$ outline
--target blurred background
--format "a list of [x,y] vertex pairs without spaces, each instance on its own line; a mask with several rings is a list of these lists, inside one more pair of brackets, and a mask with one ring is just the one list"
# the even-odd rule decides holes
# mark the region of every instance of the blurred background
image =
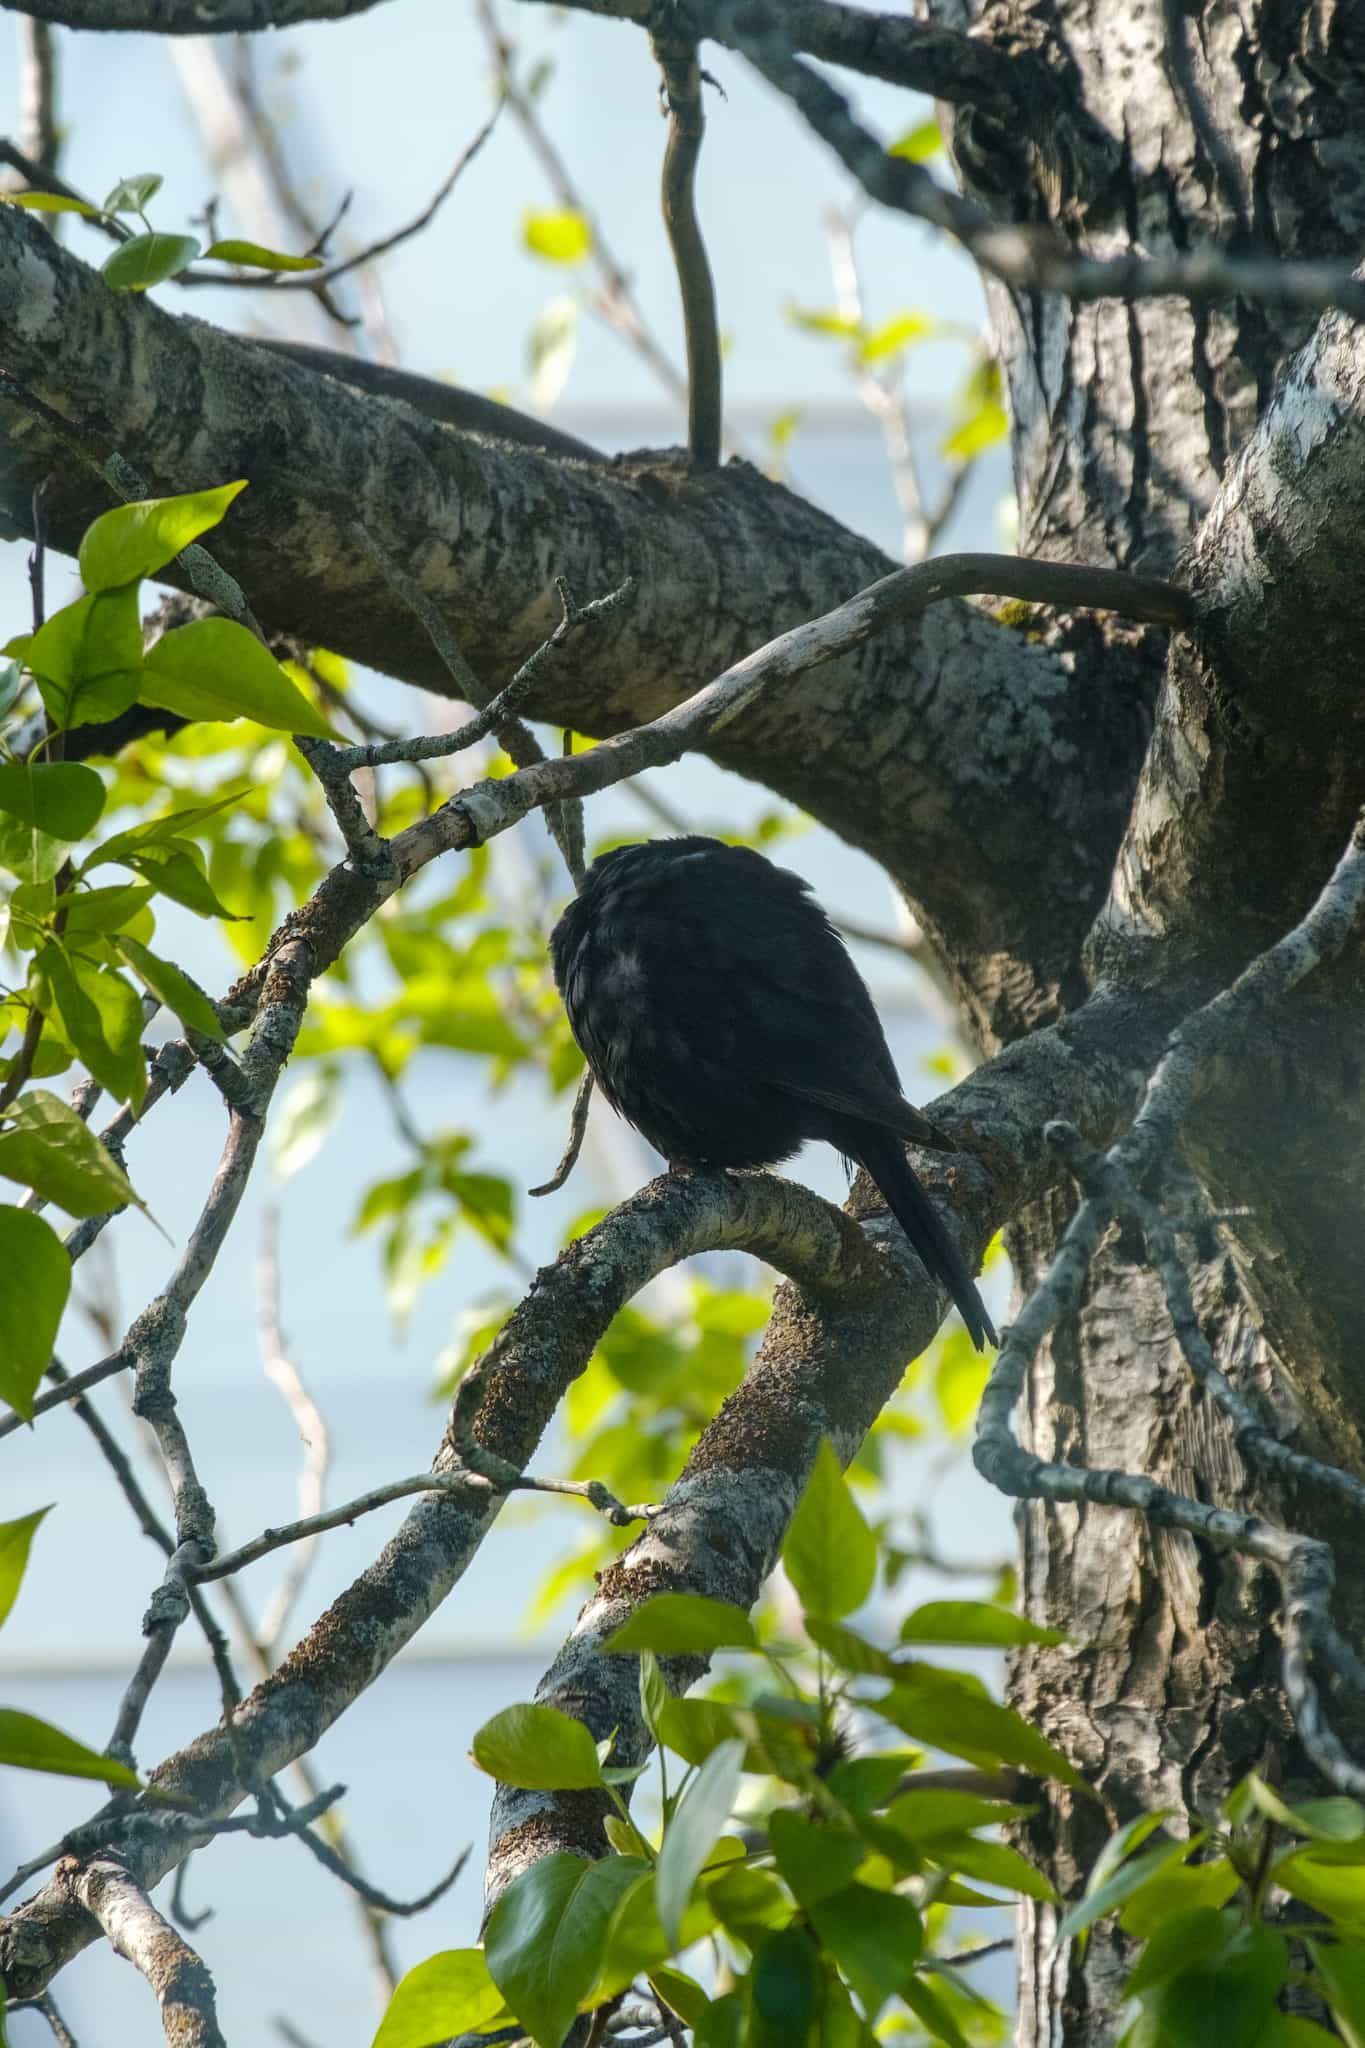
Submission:
[[[646,39],[629,28],[532,6],[404,0],[343,22],[234,42],[54,33],[62,177],[98,200],[122,177],[159,172],[152,224],[183,233],[215,202],[215,232],[298,250],[352,197],[328,244],[329,259],[357,253],[419,216],[503,93],[495,130],[428,224],[334,288],[343,328],[307,293],[159,287],[160,301],[185,316],[345,349],[505,398],[609,449],[680,440],[681,319],[656,194],[664,131]],[[571,1098],[530,1061],[491,1081],[485,1058],[424,1046],[402,1071],[402,1116],[421,1131],[462,1131],[514,1189],[510,1259],[475,1228],[459,1229],[424,1285],[384,1267],[377,1234],[354,1229],[368,1190],[411,1164],[390,1086],[363,1061],[331,1092],[306,1068],[275,1106],[278,1170],[259,1173],[194,1316],[175,1386],[226,1546],[300,1512],[301,1424],[262,1364],[283,1347],[326,1423],[328,1503],[428,1465],[442,1429],[441,1372],[580,1220],[640,1185],[659,1162],[598,1103],[579,1171],[555,1197],[524,1200],[560,1155]],[[1008,474],[997,395],[977,341],[983,310],[972,270],[915,223],[861,216],[843,175],[735,58],[707,51],[714,77],[698,193],[726,341],[727,427],[736,448],[896,556],[1010,544]],[[467,1871],[430,1912],[386,1927],[390,1968],[475,1939],[489,1786],[466,1759],[471,1732],[498,1707],[529,1696],[575,1609],[601,1525],[576,1501],[511,1507],[441,1614],[320,1745],[318,1780],[345,1782],[344,1822],[366,1875],[393,1894],[419,1893],[470,1843]],[[5,1444],[5,1516],[55,1501],[0,1646],[4,1698],[101,1747],[138,1652],[140,1614],[161,1572],[87,1430],[62,1408]],[[194,1939],[215,1975],[227,2038],[364,2048],[382,2005],[382,1965],[347,1893],[297,1844],[236,1838],[191,1865],[182,1903],[215,1914]],[[590,804],[592,840],[688,827],[759,835],[775,857],[806,874],[855,940],[912,1100],[932,1096],[966,1059],[881,871],[736,777],[691,760]],[[990,1590],[1013,1545],[1008,1506],[974,1477],[959,1430],[970,1394],[960,1345],[931,1365],[882,1452],[882,1509],[917,1534],[895,1601]],[[100,1356],[164,1280],[209,1179],[222,1135],[221,1103],[199,1075],[129,1146],[129,1172],[172,1244],[136,1213],[118,1219],[83,1266],[62,1352],[69,1370]],[[160,2037],[145,1985],[101,1943],[60,1977],[56,1999],[83,2048],[128,2048]],[[187,1626],[148,1710],[138,1749],[144,1767],[218,1719],[218,1690],[200,1643]],[[80,1783],[10,1771],[0,1781],[0,1864],[11,1868],[86,1815],[95,1802]],[[281,1639],[285,1647],[376,1552],[403,1504],[325,1537]],[[495,845],[487,890],[548,919],[567,888],[537,819]],[[361,671],[348,683],[376,716],[405,734],[453,724],[454,707]],[[174,957],[217,993],[238,969],[219,928],[182,912],[161,920]],[[886,137],[927,152],[932,108],[860,80],[859,109]],[[657,1283],[645,1307],[686,1344],[702,1299],[692,1270]],[[0,547],[4,634],[27,626],[26,548]],[[706,1260],[699,1283],[729,1300],[762,1289],[751,1260]],[[277,1554],[237,1582],[257,1628],[288,1563]],[[165,1508],[120,1385],[99,1400]],[[10,22],[0,84],[18,138],[24,67]],[[786,1170],[840,1200],[837,1159],[815,1149]],[[65,243],[93,263],[108,250],[86,223],[64,221]],[[45,2021],[25,2013],[10,2021],[15,2048],[50,2039]],[[73,564],[51,563],[49,607],[74,594]],[[537,1462],[557,1473],[575,1456],[557,1435]],[[988,1292],[998,1314],[1007,1278],[997,1265]]]

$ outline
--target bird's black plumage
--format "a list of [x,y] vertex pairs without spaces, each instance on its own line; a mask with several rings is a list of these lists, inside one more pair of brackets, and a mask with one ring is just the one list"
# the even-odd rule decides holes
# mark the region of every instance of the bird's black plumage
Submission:
[[825,1140],[868,1170],[927,1268],[951,1294],[977,1347],[996,1336],[964,1260],[905,1157],[902,1140],[939,1142],[929,1122],[904,1099],[872,998],[844,946],[802,879],[754,852],[699,835],[621,847],[599,857],[550,937],[554,971],[573,1033],[604,1096],[671,1163],[747,1169],[785,1161],[809,1138]]

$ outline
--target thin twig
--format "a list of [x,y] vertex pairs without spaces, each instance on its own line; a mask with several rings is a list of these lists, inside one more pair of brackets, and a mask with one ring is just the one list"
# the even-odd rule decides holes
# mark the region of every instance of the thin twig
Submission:
[[[1087,1193],[1067,1228],[1050,1266],[1008,1330],[983,1393],[972,1456],[983,1477],[1009,1495],[1055,1503],[1086,1501],[1129,1508],[1153,1525],[1180,1528],[1218,1548],[1234,1549],[1273,1565],[1284,1589],[1282,1682],[1301,1743],[1329,1783],[1352,1797],[1365,1794],[1365,1770],[1351,1759],[1324,1717],[1313,1669],[1315,1656],[1355,1679],[1330,1615],[1335,1566],[1329,1545],[1272,1524],[1262,1516],[1238,1513],[1182,1496],[1141,1474],[1064,1464],[1024,1451],[1014,1434],[1012,1419],[1034,1357],[1046,1336],[1078,1304],[1092,1260],[1110,1220],[1109,1200]],[[1254,1024],[1318,965],[1339,952],[1355,927],[1365,898],[1365,816],[1363,811],[1344,853],[1313,906],[1294,929],[1248,966],[1233,984],[1177,1026],[1152,1074],[1133,1124],[1106,1156],[1128,1186],[1140,1186],[1147,1170],[1174,1150],[1181,1125],[1213,1057],[1228,1043],[1243,1043]],[[1070,1126],[1052,1125],[1048,1134],[1066,1151],[1072,1142]],[[1260,1447],[1267,1453],[1274,1440],[1267,1431]]]
[[688,447],[693,464],[700,469],[715,468],[720,459],[723,414],[721,353],[714,282],[696,211],[695,179],[704,134],[703,79],[695,42],[657,27],[652,34],[653,51],[661,68],[669,128],[663,166],[661,194],[663,215],[678,277],[682,304],[688,369]]
[[[330,1455],[329,1433],[323,1413],[310,1395],[285,1345],[281,1329],[278,1246],[279,1222],[277,1211],[268,1207],[262,1218],[257,1268],[257,1328],[265,1374],[280,1392],[296,1425],[305,1452],[298,1482],[298,1497],[303,1520],[322,1511]],[[293,1550],[287,1567],[259,1627],[258,1638],[268,1656],[281,1639],[315,1555],[315,1543],[305,1540]]]

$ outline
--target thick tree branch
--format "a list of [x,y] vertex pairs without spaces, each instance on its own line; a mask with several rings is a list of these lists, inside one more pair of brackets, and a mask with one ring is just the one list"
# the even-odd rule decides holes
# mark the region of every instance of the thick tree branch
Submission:
[[[598,593],[634,575],[637,597],[609,645],[566,651],[527,709],[599,736],[647,718],[783,630],[827,611],[894,566],[883,555],[740,463],[694,478],[668,456],[589,466],[464,435],[398,407],[370,405],[346,387],[197,323],[176,321],[147,300],[116,296],[20,213],[0,208],[0,313],[11,374],[100,448],[127,444],[156,490],[186,489],[245,474],[253,483],[215,539],[215,551],[272,626],[450,695],[454,686],[422,627],[356,537],[357,523],[446,616],[459,616],[463,652],[481,678],[508,677],[557,620],[553,576]],[[727,728],[711,748],[719,761],[777,789],[880,859],[922,910],[927,928],[967,982],[986,1035],[997,1012],[1049,1016],[1104,888],[1145,736],[1149,657],[1118,650],[1101,691],[1072,682],[1071,661],[965,607],[938,608]],[[27,522],[27,483],[61,465],[50,517],[54,539],[69,550],[108,498],[45,422],[1,405],[15,467],[0,479],[0,515]]]
[[95,1918],[118,1954],[130,1961],[147,1980],[161,2007],[164,2036],[169,2048],[227,2048],[217,2021],[213,1981],[203,1962],[158,1911],[118,1857],[104,1854],[74,1868],[69,1877],[72,1894]]

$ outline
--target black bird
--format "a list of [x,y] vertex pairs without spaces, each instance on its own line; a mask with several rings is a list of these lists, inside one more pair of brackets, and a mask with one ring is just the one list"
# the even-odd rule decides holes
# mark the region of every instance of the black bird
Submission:
[[675,1167],[756,1168],[786,1160],[808,1139],[827,1140],[869,1172],[927,1269],[949,1291],[977,1348],[997,1337],[964,1259],[905,1157],[902,1140],[943,1145],[929,1120],[905,1100],[871,996],[837,933],[801,878],[752,851],[699,835],[619,847],[599,857],[550,936],[554,973],[574,1036],[604,1097]]

